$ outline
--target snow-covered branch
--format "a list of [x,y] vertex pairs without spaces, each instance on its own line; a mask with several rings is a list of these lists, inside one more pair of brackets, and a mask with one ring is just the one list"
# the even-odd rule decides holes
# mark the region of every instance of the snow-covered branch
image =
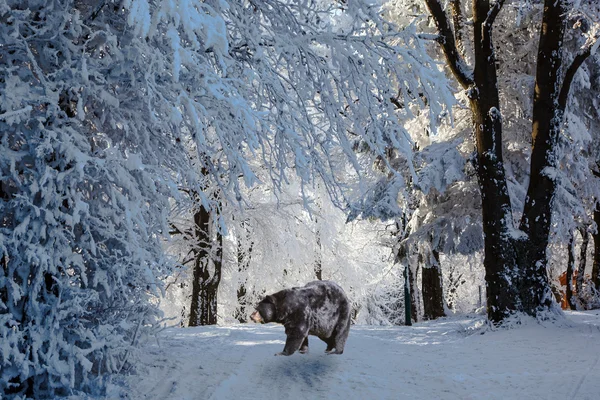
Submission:
[[559,109],[563,111],[566,109],[567,102],[572,83],[575,75],[581,66],[596,50],[600,44],[600,35],[598,35],[581,49],[575,56],[575,57],[571,63],[567,68],[565,74],[558,99]]

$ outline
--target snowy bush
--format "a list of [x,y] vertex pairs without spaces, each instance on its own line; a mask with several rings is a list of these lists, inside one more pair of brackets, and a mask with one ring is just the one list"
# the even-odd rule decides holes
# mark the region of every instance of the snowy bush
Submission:
[[160,234],[166,231],[167,199],[175,187],[171,178],[180,168],[177,143],[169,134],[168,124],[158,122],[159,117],[164,118],[164,107],[153,94],[154,82],[148,79],[150,48],[127,32],[125,14],[112,4],[87,1],[0,1],[0,98],[0,169],[1,173],[0,232],[1,265],[0,270],[0,396],[20,396],[47,398],[80,393],[101,394],[106,375],[128,368],[130,355],[138,340],[158,316],[158,311],[149,300],[160,293],[160,277],[171,272],[159,245]]

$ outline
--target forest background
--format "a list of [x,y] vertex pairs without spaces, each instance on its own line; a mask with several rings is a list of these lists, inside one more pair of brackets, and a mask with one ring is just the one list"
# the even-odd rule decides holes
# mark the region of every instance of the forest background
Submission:
[[0,250],[0,391],[8,396],[61,396],[77,393],[102,394],[109,375],[133,369],[138,343],[164,323],[191,326],[245,321],[257,300],[266,293],[316,279],[331,279],[345,288],[353,304],[355,323],[404,324],[409,295],[412,321],[480,310],[496,325],[521,312],[540,318],[561,318],[555,300],[574,310],[599,307],[600,263],[598,154],[600,66],[599,46],[600,6],[595,0],[487,0],[299,1],[0,0]]

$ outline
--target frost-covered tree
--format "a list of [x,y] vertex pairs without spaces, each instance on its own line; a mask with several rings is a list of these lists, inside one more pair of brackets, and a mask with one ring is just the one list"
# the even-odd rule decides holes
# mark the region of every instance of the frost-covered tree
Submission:
[[[432,120],[446,109],[452,99],[444,83],[443,76],[427,54],[412,26],[401,31],[381,18],[375,7],[362,1],[352,1],[346,4],[329,1],[304,1],[234,2],[203,2],[199,12],[196,3],[162,6],[149,13],[166,24],[187,26],[188,20],[175,18],[179,14],[191,15],[190,21],[201,20],[208,14],[220,18],[228,40],[209,46],[180,41],[174,51],[202,51],[197,57],[208,57],[204,64],[211,65],[227,90],[223,101],[239,101],[240,109],[222,109],[202,103],[203,109],[195,111],[200,117],[208,107],[219,111],[203,121],[201,133],[194,125],[189,127],[190,136],[196,138],[197,166],[220,191],[226,204],[244,206],[244,188],[259,182],[266,183],[279,192],[295,172],[300,178],[301,187],[313,184],[316,177],[321,181],[329,196],[340,208],[359,202],[363,195],[372,190],[372,182],[362,169],[392,146],[408,160],[411,156],[410,140],[401,123],[411,117],[408,104],[422,105],[426,98],[430,105]],[[180,107],[196,107],[204,90],[197,77],[208,73],[203,70],[193,73],[199,68],[185,62],[177,78],[187,93],[198,93]],[[397,183],[391,187],[391,198],[403,190],[404,178],[397,174]],[[371,149],[369,156],[358,156],[356,150],[359,145]],[[200,204],[211,209],[217,203],[204,196]],[[397,93],[421,93],[420,97],[401,96]],[[389,206],[397,211],[397,202],[391,201]],[[301,190],[300,196],[309,199],[305,190]],[[150,27],[148,35],[156,35]]]
[[[296,171],[303,184],[310,183],[314,176],[319,176],[326,191],[337,204],[344,208],[355,198],[361,198],[372,186],[349,192],[347,176],[350,171],[364,176],[363,167],[373,162],[372,158],[357,156],[357,146],[370,148],[375,157],[382,157],[390,146],[410,159],[412,150],[411,142],[402,123],[412,116],[408,105],[413,103],[423,106],[425,99],[430,102],[432,122],[453,102],[443,78],[411,25],[401,30],[380,16],[378,7],[360,0],[341,3],[334,1],[314,1],[290,1],[232,2],[225,15],[230,34],[230,53],[239,63],[239,75],[245,78],[246,94],[263,114],[260,124],[267,140],[261,160],[276,188],[284,184],[290,171]],[[400,182],[394,186],[396,193],[401,192],[404,182]],[[420,93],[421,97],[403,95],[407,93]]]
[[[537,55],[532,114],[532,147],[528,189],[518,230],[515,225],[503,156],[503,121],[500,104],[496,50],[492,37],[495,23],[504,5],[504,1],[473,0],[472,5],[472,22],[466,23],[462,1],[451,1],[452,20],[448,17],[439,0],[425,0],[438,31],[438,38],[449,68],[468,96],[473,122],[477,151],[477,174],[482,196],[482,206],[488,315],[491,320],[500,322],[512,311],[523,311],[534,315],[550,306],[551,298],[546,270],[547,260],[546,254],[552,218],[551,207],[555,194],[558,162],[557,151],[572,82],[581,65],[598,47],[597,24],[598,6],[596,2],[544,1],[539,43],[536,48]],[[566,51],[564,40],[569,18],[577,18],[582,22],[575,26],[587,38],[573,59],[563,64]],[[520,5],[533,4],[524,1]]]
[[84,392],[101,394],[106,375],[130,368],[130,356],[143,332],[155,322],[158,312],[149,300],[160,294],[160,277],[170,274],[169,264],[161,250],[159,238],[167,228],[168,197],[174,194],[172,177],[185,173],[180,147],[170,128],[171,107],[165,103],[159,89],[163,71],[156,68],[161,59],[152,46],[127,27],[127,12],[108,1],[0,1],[0,147],[0,252],[0,396],[51,398]]

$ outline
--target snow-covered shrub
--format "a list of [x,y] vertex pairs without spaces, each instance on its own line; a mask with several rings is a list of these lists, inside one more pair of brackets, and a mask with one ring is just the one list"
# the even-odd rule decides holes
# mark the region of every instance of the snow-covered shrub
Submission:
[[179,169],[178,145],[164,121],[165,106],[153,92],[157,78],[149,79],[151,48],[126,28],[126,14],[110,2],[106,2],[54,0],[0,1],[0,252],[0,397],[19,396],[49,398],[83,392],[101,394],[106,375],[126,369],[134,346],[159,313],[149,300],[160,293],[160,277],[170,273],[158,240],[167,227],[168,197],[173,192],[171,178]]

